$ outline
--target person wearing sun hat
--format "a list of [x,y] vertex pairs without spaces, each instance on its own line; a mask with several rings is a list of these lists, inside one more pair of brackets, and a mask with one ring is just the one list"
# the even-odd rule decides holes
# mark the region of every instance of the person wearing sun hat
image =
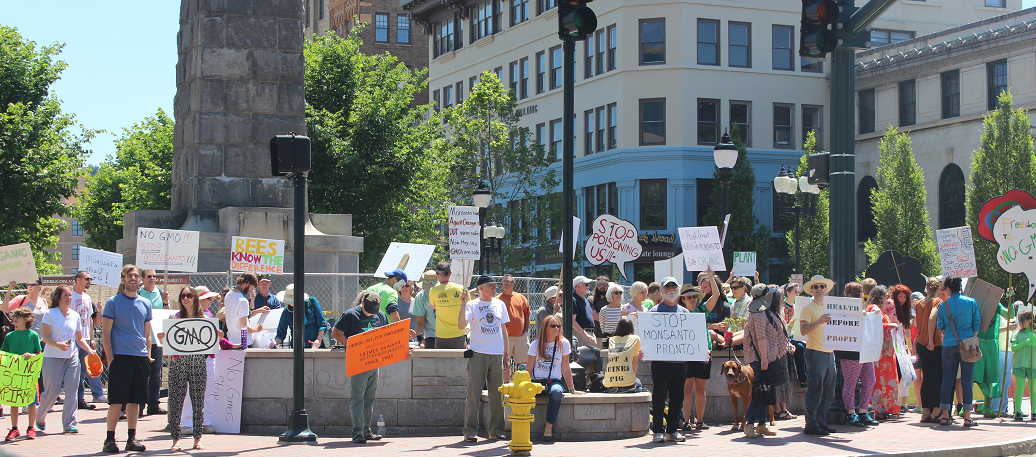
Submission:
[[806,354],[807,388],[805,399],[806,426],[803,432],[810,435],[825,435],[837,431],[827,425],[827,412],[834,399],[836,379],[835,361],[833,351],[823,349],[823,326],[831,321],[831,316],[825,313],[824,298],[834,286],[834,282],[820,275],[815,275],[804,285],[803,292],[814,297],[800,312],[800,334],[807,336]]
[[[327,325],[321,306],[315,297],[304,294],[304,337],[307,345],[314,349],[323,347],[323,338]],[[277,298],[286,306],[281,315],[275,339],[271,344],[270,348],[275,348],[285,340],[288,331],[292,330],[294,321],[293,314],[294,308],[294,284],[289,284],[284,291],[277,294]]]

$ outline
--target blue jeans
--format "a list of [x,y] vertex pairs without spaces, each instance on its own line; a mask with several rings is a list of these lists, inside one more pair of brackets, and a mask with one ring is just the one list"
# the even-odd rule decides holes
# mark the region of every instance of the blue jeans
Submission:
[[764,425],[768,418],[767,409],[767,405],[758,404],[753,400],[746,409],[745,416],[746,426],[749,426],[754,423],[761,426]]
[[972,381],[972,375],[974,366],[974,362],[964,362],[960,356],[960,349],[958,345],[943,345],[942,358],[943,375],[940,399],[940,408],[945,411],[950,411],[955,390],[956,376],[959,365],[961,373],[961,384],[963,387],[963,398],[962,400],[964,411],[972,411],[973,396]]
[[546,422],[553,425],[557,422],[563,397],[564,386],[559,382],[551,382],[549,386],[548,395],[548,404],[546,414]]
[[352,437],[363,436],[371,431],[370,425],[372,420],[373,410],[373,403],[375,399],[379,375],[378,368],[355,375],[350,378],[350,409],[352,425]]
[[[80,377],[85,380],[89,387],[94,398],[102,397],[104,393],[100,377],[90,377],[87,373],[85,358],[88,354],[88,352],[82,348],[78,348],[78,358],[81,369]],[[85,402],[85,387],[80,383],[78,390],[78,402]]]
[[833,353],[817,351],[812,349],[805,349],[807,381],[807,390],[805,394],[805,405],[806,427],[814,428],[827,426],[827,412],[833,402],[834,398],[836,381],[835,360]]

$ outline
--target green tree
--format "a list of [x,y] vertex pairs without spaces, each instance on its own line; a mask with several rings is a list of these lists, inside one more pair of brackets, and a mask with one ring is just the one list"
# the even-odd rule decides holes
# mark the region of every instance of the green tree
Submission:
[[87,235],[85,241],[88,246],[113,252],[117,240],[122,238],[124,213],[134,210],[169,210],[171,206],[171,170],[172,166],[174,122],[160,107],[154,116],[148,117],[129,128],[124,128],[122,137],[115,141],[116,151],[114,156],[108,156],[88,181],[84,192],[75,207],[75,213]]
[[[830,246],[829,233],[829,192],[828,188],[822,188],[816,199],[815,216],[799,216],[798,228],[800,233],[800,259],[803,277],[807,279],[818,274],[830,277],[829,250]],[[807,136],[804,153],[799,161],[797,176],[802,176],[808,168],[808,156],[818,152],[814,132],[810,131]],[[795,228],[787,231],[785,238],[788,245],[788,252],[794,255],[795,245]],[[803,205],[803,196],[802,192],[797,192],[796,205]],[[784,278],[775,278],[779,280]]]
[[[999,97],[999,108],[985,115],[981,135],[980,148],[973,152],[970,178],[972,185],[967,194],[967,224],[971,226],[973,235],[978,236],[978,212],[988,200],[1002,195],[1011,189],[1020,189],[1036,196],[1036,164],[1028,115],[1024,108],[1013,109],[1011,91],[1003,91]],[[996,258],[998,245],[987,240],[974,242],[979,278],[1007,289],[1010,283],[1009,276],[999,265]],[[1014,297],[1007,297],[1012,300],[1026,300],[1027,287],[1016,288]]]
[[39,47],[32,41],[25,40],[16,29],[0,25],[0,195],[4,196],[0,209],[0,245],[30,242],[38,270],[45,272],[54,270],[44,264],[59,261],[61,254],[45,250],[56,247],[59,233],[68,225],[56,217],[70,214],[66,199],[75,194],[84,159],[88,152],[83,148],[95,132],[84,128],[84,133],[77,135],[69,131],[74,124],[74,116],[62,112],[60,102],[49,90],[66,66],[65,61],[55,60],[64,45],[56,44]]
[[865,250],[870,263],[874,263],[882,252],[893,249],[903,254],[919,260],[925,274],[935,275],[941,267],[929,223],[929,215],[925,205],[927,194],[924,185],[923,171],[914,158],[911,139],[908,134],[899,132],[896,128],[890,126],[879,143],[879,164],[876,171],[877,189],[872,190],[871,197],[876,236],[865,242]]

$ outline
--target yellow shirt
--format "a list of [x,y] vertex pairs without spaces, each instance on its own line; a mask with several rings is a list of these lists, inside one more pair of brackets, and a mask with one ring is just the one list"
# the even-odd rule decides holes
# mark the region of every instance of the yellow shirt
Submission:
[[[822,306],[811,300],[801,311],[800,316],[800,321],[805,321],[811,324],[817,321],[826,312]],[[824,329],[822,325],[821,327],[815,329],[807,335],[807,349],[811,349],[822,352],[829,353],[833,351],[823,349],[823,341]]]
[[629,335],[624,337],[611,337],[609,344],[609,362],[606,368],[605,377],[602,384],[606,387],[625,387],[633,385],[636,381],[637,376],[633,371],[633,362],[639,355],[641,349],[641,345],[639,337],[635,335]]
[[458,328],[458,324],[457,319],[461,309],[464,305],[465,301],[463,296],[465,291],[460,285],[451,282],[444,284],[440,284],[430,289],[429,294],[430,301],[435,305],[436,313],[436,338],[453,338],[465,335],[465,330]]

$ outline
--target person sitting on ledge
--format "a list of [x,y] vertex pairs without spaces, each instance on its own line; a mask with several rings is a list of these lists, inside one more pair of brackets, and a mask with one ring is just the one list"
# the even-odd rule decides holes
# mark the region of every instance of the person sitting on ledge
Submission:
[[639,336],[634,334],[634,325],[631,319],[624,317],[619,319],[613,336],[609,337],[608,362],[603,383],[607,393],[628,393],[642,390],[641,383],[636,376],[639,360],[644,356],[641,352],[641,344]]
[[553,441],[552,429],[558,418],[565,388],[576,394],[582,394],[586,392],[575,390],[574,383],[568,357],[571,352],[571,345],[566,339],[562,337],[561,322],[555,315],[551,314],[546,317],[539,327],[537,338],[531,345],[528,351],[528,367],[532,367],[530,375],[534,381],[542,384],[549,398],[545,421],[543,440],[549,442]]

